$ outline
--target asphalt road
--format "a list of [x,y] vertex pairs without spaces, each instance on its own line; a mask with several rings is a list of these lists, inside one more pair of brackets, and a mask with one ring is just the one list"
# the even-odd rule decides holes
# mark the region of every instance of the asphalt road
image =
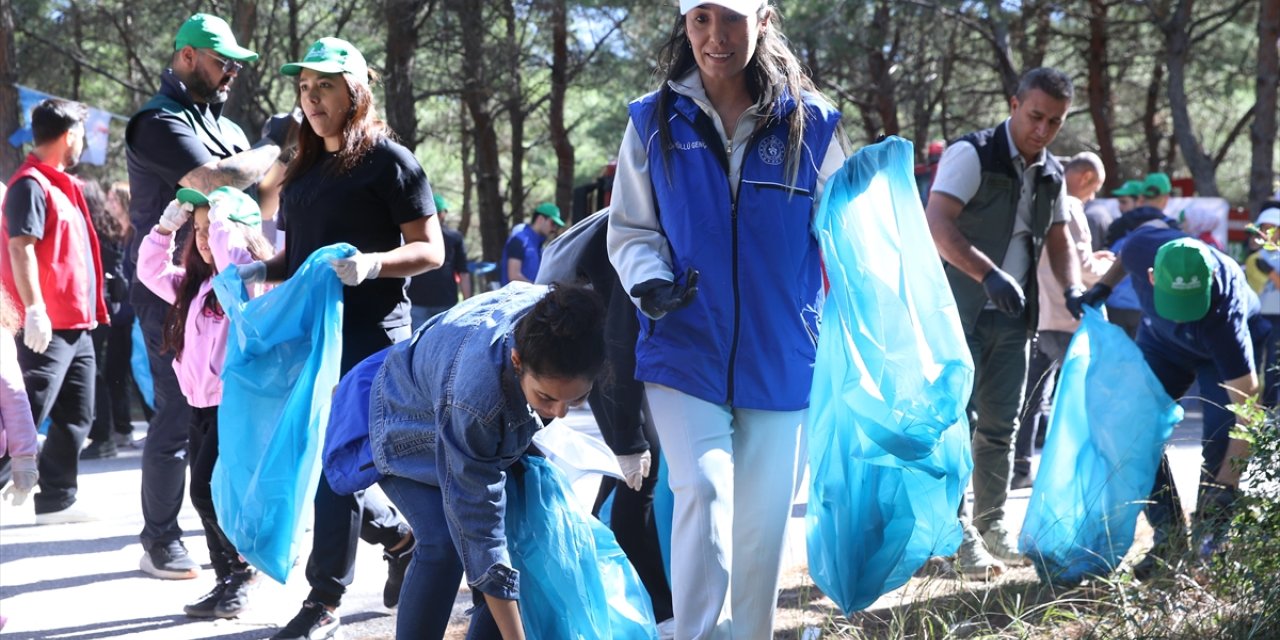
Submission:
[[[119,458],[81,462],[80,504],[100,517],[98,522],[36,527],[30,500],[24,506],[0,505],[0,614],[9,620],[1,635],[6,639],[57,639],[134,638],[142,640],[215,638],[244,640],[268,638],[295,614],[308,591],[302,565],[296,566],[283,586],[263,576],[253,594],[250,609],[238,619],[213,621],[189,619],[182,614],[182,607],[214,586],[211,569],[192,581],[168,581],[151,578],[137,568],[142,552],[137,536],[142,527],[139,498],[140,450],[122,450]],[[394,613],[381,605],[381,593],[387,570],[379,549],[361,544],[354,581],[339,612],[346,640],[394,638]],[[1199,413],[1194,410],[1174,434],[1172,456],[1181,495],[1193,496],[1198,463]],[[803,528],[804,492],[795,507],[785,562],[788,567],[804,566],[806,560]],[[195,510],[186,504],[180,518],[192,556],[207,564],[208,554]],[[1030,489],[1011,493],[1009,513],[1014,522],[1021,522]],[[577,430],[592,432],[595,426],[588,411],[578,410],[566,419]],[[471,596],[462,587],[453,613],[460,625]],[[584,500],[595,494],[588,481],[576,486]]]

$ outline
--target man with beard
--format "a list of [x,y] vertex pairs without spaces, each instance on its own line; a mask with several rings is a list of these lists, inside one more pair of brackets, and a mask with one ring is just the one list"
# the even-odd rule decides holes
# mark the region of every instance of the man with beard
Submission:
[[[244,189],[258,183],[276,163],[290,129],[288,116],[269,121],[265,138],[251,148],[241,128],[221,114],[229,92],[244,63],[256,60],[259,54],[239,46],[227,22],[215,16],[196,13],[178,31],[169,68],[164,71],[159,92],[130,119],[126,133],[128,167],[132,199],[129,211],[136,230],[129,256],[136,261],[138,245],[156,223],[179,187],[188,187],[205,194],[223,185]],[[144,524],[140,538],[146,552],[139,563],[144,572],[163,579],[187,579],[197,577],[199,566],[186,553],[177,519],[183,501],[190,409],[181,392],[172,366],[173,354],[164,348],[163,334],[169,305],[136,282],[130,297],[142,329],[154,384],[156,411],[150,423],[143,453],[141,496]]]
[[30,474],[38,466],[40,492],[34,498],[37,525],[78,522],[95,519],[76,505],[79,451],[90,428],[94,410],[96,361],[90,329],[109,318],[102,294],[103,273],[97,238],[79,180],[64,172],[76,163],[84,147],[86,106],[73,102],[49,98],[32,110],[31,122],[35,148],[11,180],[3,206],[5,225],[1,231],[8,255],[0,264],[0,280],[25,317],[18,356],[35,424],[52,419],[44,446],[38,457],[17,457],[0,461],[0,479],[13,474]]

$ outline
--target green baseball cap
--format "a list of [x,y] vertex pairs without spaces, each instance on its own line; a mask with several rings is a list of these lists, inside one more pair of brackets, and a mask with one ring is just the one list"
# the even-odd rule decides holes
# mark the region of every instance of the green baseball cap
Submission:
[[535,208],[534,213],[545,216],[559,227],[563,227],[567,225],[560,216],[560,209],[554,203],[548,202],[544,202]]
[[199,49],[209,49],[229,59],[241,62],[251,62],[258,59],[259,54],[243,47],[239,46],[229,25],[225,20],[208,14],[198,13],[189,18],[180,28],[175,38],[174,49],[176,51],[188,46]]
[[196,206],[207,206],[217,203],[220,211],[225,212],[230,220],[254,227],[260,227],[262,218],[259,206],[255,201],[242,191],[233,187],[225,186],[211,191],[207,195],[190,188],[183,188],[178,190],[176,197],[179,202]]
[[1153,197],[1163,195],[1167,195],[1171,193],[1172,187],[1169,176],[1165,173],[1158,172],[1149,174],[1144,181],[1144,191],[1143,195],[1146,197]]
[[1144,191],[1144,183],[1140,180],[1128,180],[1123,185],[1112,192],[1112,197],[1134,197],[1142,195]]
[[1209,309],[1213,275],[1211,258],[1207,247],[1202,243],[1191,238],[1180,238],[1163,244],[1157,252],[1154,265],[1154,302],[1158,316],[1174,322],[1191,322],[1203,318]]
[[440,194],[433,194],[434,204],[437,212],[449,211],[450,207],[448,201]]
[[298,76],[303,68],[310,69],[323,74],[342,74],[347,75],[364,84],[368,84],[368,68],[364,57],[354,45],[342,39],[331,37],[326,37],[318,40],[312,45],[302,61],[284,64],[280,69],[283,75]]

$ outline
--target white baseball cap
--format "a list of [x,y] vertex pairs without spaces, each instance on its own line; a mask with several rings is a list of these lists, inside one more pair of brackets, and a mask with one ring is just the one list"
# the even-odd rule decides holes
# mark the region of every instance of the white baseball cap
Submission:
[[755,14],[767,0],[680,0],[680,9],[681,15],[685,15],[694,8],[708,4],[718,5],[727,8],[745,16]]
[[1268,224],[1279,227],[1280,227],[1280,209],[1274,208],[1269,208],[1262,211],[1259,215],[1256,221],[1257,225]]

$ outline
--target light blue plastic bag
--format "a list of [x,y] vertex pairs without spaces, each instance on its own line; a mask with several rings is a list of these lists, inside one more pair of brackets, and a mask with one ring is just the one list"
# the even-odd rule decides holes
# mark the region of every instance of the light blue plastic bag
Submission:
[[352,245],[340,244],[316,250],[292,277],[263,296],[250,300],[235,269],[227,269],[214,278],[214,289],[231,325],[223,374],[223,394],[219,412],[219,458],[212,475],[212,496],[219,520],[227,536],[247,561],[280,583],[285,582],[297,556],[303,526],[311,509],[321,469],[320,458],[332,393],[340,377],[343,295],[342,286],[328,261],[355,253]]
[[908,141],[893,137],[857,152],[828,182],[814,225],[830,283],[820,328],[808,427],[811,485],[806,521],[810,572],[816,584],[847,613],[865,608],[883,594],[905,583],[929,556],[953,553],[962,537],[957,514],[972,467],[966,409],[973,380],[973,366],[950,289],[928,229],[912,176],[912,147]]
[[1090,575],[1106,575],[1114,569],[1132,545],[1137,516],[1149,496],[1164,445],[1184,411],[1165,391],[1139,350],[1120,327],[1110,324],[1095,308],[1086,308],[1081,328],[1073,337],[1062,365],[1047,438],[1019,540],[1020,551],[1032,559],[1043,581],[1071,585]]
[[506,487],[506,534],[513,565],[520,573],[520,608],[526,635],[530,640],[657,640],[657,631],[649,597],[632,566],[618,545],[612,532],[577,502],[561,470],[539,456],[522,457],[523,472],[509,472]]

